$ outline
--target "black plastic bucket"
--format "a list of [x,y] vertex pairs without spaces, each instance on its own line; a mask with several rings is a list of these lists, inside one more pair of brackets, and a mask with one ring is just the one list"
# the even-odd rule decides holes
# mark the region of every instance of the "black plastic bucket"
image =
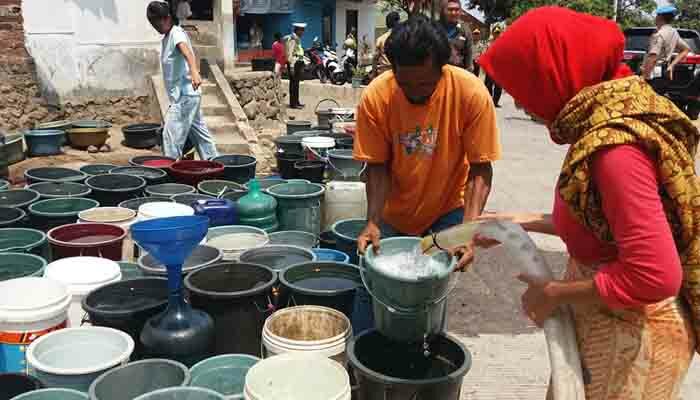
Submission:
[[135,176],[143,178],[147,183],[149,185],[155,185],[168,182],[168,175],[166,171],[162,169],[143,166],[126,166],[124,167],[118,167],[110,170],[110,174],[119,174]]
[[142,177],[120,174],[107,174],[90,177],[86,180],[85,184],[93,190],[92,196],[95,200],[99,201],[101,206],[117,206],[121,202],[141,196],[143,189],[146,185],[146,181]]
[[11,189],[0,191],[0,206],[5,207],[22,208],[26,209],[30,205],[40,199],[40,194],[34,190],[28,189]]
[[257,161],[255,157],[247,155],[235,154],[228,155],[223,155],[213,158],[212,161],[219,162],[225,165],[224,175],[224,179],[236,182],[240,184],[244,184],[255,177]]
[[328,249],[337,250],[336,245],[336,238],[332,231],[323,231],[319,236],[319,247],[324,249]]
[[352,264],[359,264],[359,259],[357,247],[357,239],[366,225],[366,220],[360,219],[347,219],[339,221],[332,225],[331,230],[336,239],[336,249],[341,251],[349,255]]
[[39,193],[42,199],[69,197],[85,197],[90,195],[91,189],[84,184],[69,182],[41,182],[31,185],[27,188]]
[[314,305],[323,306],[335,309],[345,314],[348,318],[352,318],[355,299],[356,289],[363,285],[358,266],[336,262],[321,262],[315,261],[289,266],[280,272],[280,282],[289,292],[289,305]]
[[24,174],[26,180],[28,184],[40,182],[75,182],[79,183],[85,180],[87,176],[81,171],[60,167],[39,167],[26,170]]
[[177,203],[178,203],[190,206],[195,202],[201,200],[214,200],[217,198],[205,194],[195,193],[189,193],[187,194],[181,194],[173,196],[172,195],[172,199]]
[[0,374],[0,400],[8,400],[25,393],[41,389],[43,388],[43,384],[36,378],[27,374],[15,373],[7,373],[5,374]]
[[192,194],[196,192],[195,188],[189,185],[182,184],[176,183],[166,183],[164,184],[160,184],[147,186],[144,191],[149,196],[154,196],[171,198],[172,196],[184,194]]
[[295,167],[295,163],[301,161],[305,161],[305,156],[300,154],[294,154],[276,153],[277,164],[277,168],[280,175],[283,179],[297,179],[298,171]]
[[149,359],[129,363],[109,370],[98,377],[91,384],[88,393],[91,400],[130,400],[135,399],[143,395],[160,389],[187,386],[190,382],[191,376],[187,367],[176,361],[164,359]]
[[118,207],[127,208],[138,212],[138,209],[141,205],[154,202],[173,202],[175,201],[167,197],[153,196],[148,197],[141,197],[123,201],[119,203]]
[[368,330],[350,340],[347,349],[349,363],[359,384],[360,399],[367,400],[459,400],[464,377],[471,367],[472,360],[470,352],[465,346],[452,336],[443,334],[433,337],[429,344],[430,355],[426,356],[422,344],[406,344],[390,340],[375,330]]
[[297,161],[294,166],[296,170],[297,177],[301,179],[305,179],[313,183],[323,183],[326,165],[324,161]]
[[26,222],[26,212],[20,208],[8,207],[0,207],[0,228],[15,228],[22,227]]
[[193,272],[185,278],[185,285],[189,292],[191,305],[208,313],[215,320],[215,354],[241,353],[259,356],[261,347],[261,334],[265,319],[275,310],[272,306],[273,287],[277,281],[277,273],[270,268],[259,264],[241,263],[219,263]]
[[144,325],[149,318],[165,310],[168,300],[167,279],[154,277],[150,278],[138,278],[112,283],[94,290],[82,299],[82,307],[88,314],[92,325],[114,328],[129,334],[134,340],[136,345],[132,356],[132,360],[140,358],[143,354],[143,347],[139,337]]
[[109,173],[113,169],[118,167],[117,165],[109,164],[88,164],[78,169],[85,174],[89,176],[101,175]]

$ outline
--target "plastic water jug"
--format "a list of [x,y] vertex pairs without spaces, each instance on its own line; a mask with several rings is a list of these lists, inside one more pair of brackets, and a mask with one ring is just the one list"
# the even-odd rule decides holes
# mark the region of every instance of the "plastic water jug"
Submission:
[[232,201],[225,199],[218,199],[214,200],[197,200],[192,206],[195,211],[195,215],[200,215],[209,217],[210,223],[210,227],[218,226],[237,225],[238,223],[238,218],[236,206]]
[[279,228],[279,224],[277,216],[277,202],[275,198],[262,192],[258,181],[254,179],[248,184],[249,188],[249,193],[241,198],[237,201],[237,206],[240,224],[259,228],[264,230],[268,233],[274,232]]
[[330,181],[327,185],[326,191],[323,203],[323,231],[329,230],[334,223],[341,220],[350,219],[366,219],[367,213],[367,200],[365,186],[363,182]]

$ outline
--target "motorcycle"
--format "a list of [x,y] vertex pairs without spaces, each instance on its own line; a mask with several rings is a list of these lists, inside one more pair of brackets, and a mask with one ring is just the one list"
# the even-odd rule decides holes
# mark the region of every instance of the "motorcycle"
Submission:
[[336,72],[331,75],[331,82],[337,85],[342,85],[352,80],[353,73],[357,65],[357,59],[355,50],[352,48],[346,48],[345,53],[340,61],[339,68],[336,69]]
[[324,54],[324,68],[326,76],[334,83],[334,79],[338,79],[338,77],[333,75],[340,74],[344,74],[335,51],[328,45],[326,45],[323,52]]
[[654,78],[649,83],[659,95],[663,96],[669,99],[692,120],[697,120],[700,116],[700,56],[692,55],[688,57],[674,69],[674,80],[670,79],[666,66],[656,68]]
[[[325,83],[327,79],[326,71],[324,63],[324,49],[317,37],[315,37],[311,48],[305,50],[305,71],[306,76],[311,76],[311,79],[318,79],[321,83]],[[308,65],[306,62],[308,58]]]

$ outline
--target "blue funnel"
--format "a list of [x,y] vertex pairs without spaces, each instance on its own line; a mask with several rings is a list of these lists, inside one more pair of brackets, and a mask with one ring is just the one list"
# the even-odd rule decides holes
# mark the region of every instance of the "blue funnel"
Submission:
[[161,218],[136,223],[130,227],[133,240],[159,261],[168,267],[181,266],[186,259],[206,235],[209,225],[209,218],[202,216],[181,216],[177,217]]

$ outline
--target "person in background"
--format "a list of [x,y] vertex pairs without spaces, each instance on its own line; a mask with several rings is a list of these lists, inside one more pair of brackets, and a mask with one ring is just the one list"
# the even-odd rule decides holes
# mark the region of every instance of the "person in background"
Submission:
[[473,43],[473,52],[472,50],[473,58],[473,72],[478,78],[480,75],[480,67],[478,63],[478,58],[482,55],[486,48],[486,45],[481,36],[481,32],[477,27],[472,31]]
[[170,103],[165,119],[163,130],[163,152],[165,156],[181,159],[185,145],[189,137],[194,143],[201,160],[208,160],[218,155],[214,141],[208,130],[201,111],[201,93],[199,89],[202,82],[196,58],[193,52],[189,37],[181,27],[174,24],[174,19],[166,2],[154,1],[148,5],[146,10],[147,18],[156,31],[163,35],[161,53],[161,63],[165,85]]
[[281,79],[282,73],[282,68],[286,66],[287,62],[286,57],[285,46],[283,42],[281,34],[277,31],[274,35],[274,41],[272,45],[272,51],[273,57],[275,61],[274,72],[276,79]]
[[192,13],[190,3],[191,0],[179,0],[177,7],[176,15],[178,24],[182,26],[186,20],[192,16]]
[[443,27],[447,33],[447,35],[451,49],[449,64],[471,71],[473,67],[472,47],[473,41],[471,29],[460,21],[462,10],[461,2],[458,0],[444,0],[441,15],[441,20]]
[[[651,37],[648,51],[643,65],[642,76],[648,80],[668,77],[672,82],[674,68],[681,61],[686,58],[690,51],[690,47],[680,36],[677,30],[671,25],[679,11],[673,6],[669,5],[657,8],[655,22],[656,22],[657,30]],[[663,73],[664,67],[668,71],[668,75]],[[674,59],[673,55],[674,53],[678,53]],[[655,69],[660,72],[655,74]]]
[[[498,159],[501,153],[495,110],[490,97],[479,79],[463,69],[448,64],[451,50],[444,29],[438,24],[419,14],[395,26],[384,47],[393,69],[373,80],[364,91],[357,110],[357,126],[353,153],[354,159],[367,163],[368,223],[358,238],[358,248],[363,253],[370,242],[378,250],[381,236],[420,236],[472,220],[481,214],[490,192],[492,177],[492,162]],[[460,268],[471,262],[471,248],[461,248]]]
[[400,14],[394,10],[386,15],[385,20],[388,30],[376,40],[376,42],[373,60],[373,66],[372,70],[375,77],[380,75],[384,72],[391,70],[391,64],[385,52],[385,44],[391,33],[394,26],[400,22]]
[[286,44],[286,56],[289,80],[290,104],[290,108],[297,109],[303,109],[304,105],[300,103],[299,96],[300,82],[302,78],[304,66],[304,52],[301,41],[304,32],[306,27],[306,23],[293,23],[293,32],[287,37]]
[[[505,214],[488,216],[518,222],[527,231],[558,235],[566,245],[571,258],[564,279],[546,280],[523,275],[518,278],[529,286],[522,297],[522,307],[528,317],[540,327],[559,307],[569,307],[573,313],[584,379],[585,400],[668,400],[677,399],[695,349],[700,316],[700,202],[700,183],[693,168],[700,132],[670,100],[656,94],[650,86],[623,64],[625,37],[616,22],[554,6],[532,10],[517,20],[481,58],[480,66],[514,98],[527,112],[546,122],[552,140],[568,149],[555,189],[553,214]],[[523,79],[523,77],[549,77],[545,79]]]
[[[500,108],[500,100],[502,96],[502,87],[496,82],[486,73],[485,83],[486,87],[492,98],[496,108]],[[502,30],[500,26],[496,26],[493,30],[492,34],[491,45],[495,42],[501,34]]]

